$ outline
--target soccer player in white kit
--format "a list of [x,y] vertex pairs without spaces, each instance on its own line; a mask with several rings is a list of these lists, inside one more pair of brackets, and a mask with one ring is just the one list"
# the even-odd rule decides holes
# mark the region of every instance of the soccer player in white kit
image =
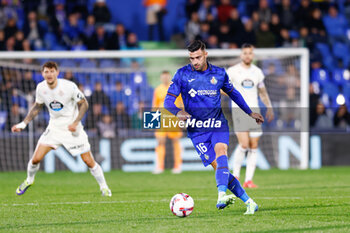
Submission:
[[[226,71],[234,87],[239,91],[250,108],[256,112],[260,112],[258,101],[258,95],[267,108],[266,118],[268,122],[272,121],[274,117],[271,103],[266,89],[264,83],[264,75],[261,69],[252,63],[254,56],[253,49],[254,51],[254,46],[250,44],[243,44],[240,57],[242,62],[231,67]],[[262,134],[261,126],[249,117],[233,102],[232,103],[232,114],[235,133],[237,137],[239,145],[238,146],[234,153],[233,175],[239,179],[241,166],[247,152],[247,161],[245,181],[243,185],[244,188],[255,188],[258,186],[253,183],[253,178],[256,166],[258,142]]]
[[88,137],[83,128],[81,120],[88,109],[88,103],[83,94],[73,82],[66,80],[57,78],[59,73],[58,66],[55,62],[49,61],[42,66],[42,75],[45,80],[39,83],[36,88],[36,100],[34,104],[23,121],[17,124],[12,127],[12,132],[21,132],[27,125],[40,111],[45,104],[48,109],[50,114],[50,120],[48,126],[45,131],[41,136],[37,144],[36,148],[32,157],[28,164],[27,171],[27,178],[16,190],[16,195],[22,195],[34,182],[35,174],[39,169],[41,161],[47,153],[53,149],[57,149],[59,146],[63,146],[73,155],[79,155],[89,168],[90,172],[94,176],[98,183],[103,196],[111,196],[112,194],[105,180],[102,168],[94,159],[90,150],[90,145],[88,141]]

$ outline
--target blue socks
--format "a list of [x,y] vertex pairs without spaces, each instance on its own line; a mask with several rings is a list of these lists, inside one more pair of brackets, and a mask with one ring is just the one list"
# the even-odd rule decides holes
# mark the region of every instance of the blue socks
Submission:
[[242,187],[239,181],[230,173],[229,172],[229,176],[228,189],[239,198],[244,202],[246,202],[249,198],[245,191]]
[[217,186],[219,192],[226,192],[228,185],[229,177],[228,160],[227,156],[226,155],[222,155],[216,159],[217,165],[216,174],[215,174]]

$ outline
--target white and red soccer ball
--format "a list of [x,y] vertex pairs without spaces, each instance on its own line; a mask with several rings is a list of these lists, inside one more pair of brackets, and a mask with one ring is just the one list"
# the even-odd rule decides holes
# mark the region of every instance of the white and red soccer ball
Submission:
[[192,197],[185,193],[180,193],[173,196],[170,202],[170,209],[174,215],[178,216],[179,217],[184,217],[188,216],[192,213],[194,206],[194,202],[192,198]]

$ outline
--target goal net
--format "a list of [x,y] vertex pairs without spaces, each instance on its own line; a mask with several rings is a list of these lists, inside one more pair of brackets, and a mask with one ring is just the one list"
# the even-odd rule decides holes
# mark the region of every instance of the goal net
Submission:
[[[133,51],[93,52],[89,51],[63,52],[2,52],[0,58],[0,171],[25,170],[39,137],[44,131],[49,119],[48,111],[44,108],[22,133],[11,133],[10,127],[23,119],[35,100],[35,86],[43,80],[40,71],[41,65],[48,60],[57,61],[60,71],[59,78],[69,79],[76,83],[88,99],[90,108],[83,120],[95,158],[102,166],[104,170],[119,169],[126,171],[152,171],[155,166],[155,148],[157,144],[153,131],[144,130],[144,112],[152,109],[153,92],[156,86],[160,84],[160,73],[165,70],[173,74],[179,68],[189,63],[187,50],[155,50],[153,51]],[[260,140],[257,166],[264,170],[274,166],[284,169],[292,167],[308,168],[308,79],[308,51],[304,49],[255,49],[255,64],[262,69],[265,75],[265,82],[274,110],[275,118],[272,122],[263,124],[264,134]],[[52,172],[58,169],[69,169],[75,171],[87,171],[79,156],[73,158],[63,147],[48,154],[40,167],[47,172]],[[190,140],[184,135],[180,142],[182,148],[183,170],[200,170],[204,168]],[[208,50],[210,63],[227,68],[239,62],[239,50]],[[232,128],[232,116],[228,97],[223,96],[222,104],[226,118]],[[173,150],[171,142],[167,142],[166,151],[165,168],[171,168],[173,163]],[[232,167],[232,155],[238,143],[231,127],[229,151],[230,167]],[[260,111],[264,114],[266,110],[262,107]]]

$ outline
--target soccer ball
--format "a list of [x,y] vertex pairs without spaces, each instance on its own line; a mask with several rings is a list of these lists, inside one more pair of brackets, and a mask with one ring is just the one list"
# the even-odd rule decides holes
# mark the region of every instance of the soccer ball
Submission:
[[180,193],[173,196],[170,202],[170,209],[174,215],[178,216],[179,217],[184,217],[188,216],[192,213],[194,206],[194,202],[192,198],[192,197],[185,193]]

